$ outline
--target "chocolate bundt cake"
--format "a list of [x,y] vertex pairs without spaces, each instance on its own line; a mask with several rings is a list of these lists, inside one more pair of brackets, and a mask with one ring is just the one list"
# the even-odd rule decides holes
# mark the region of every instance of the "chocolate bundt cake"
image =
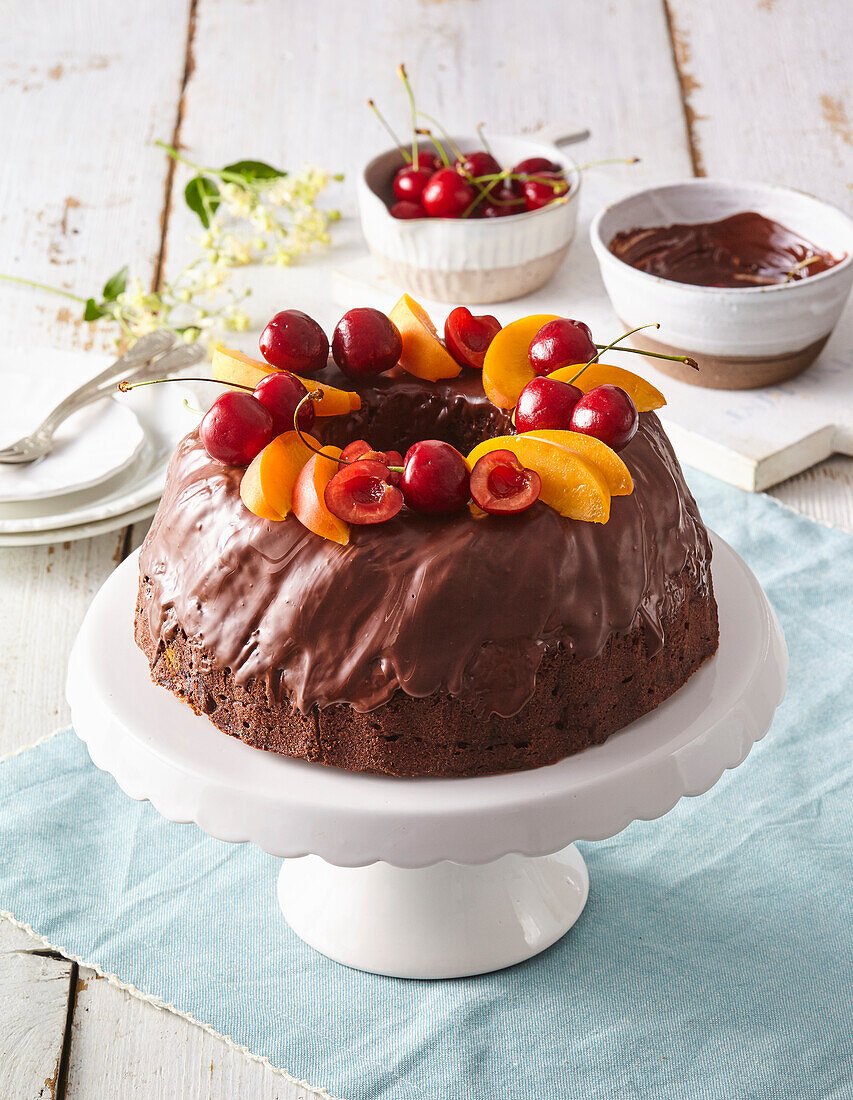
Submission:
[[[478,517],[466,508],[452,515],[426,516],[406,508],[384,525],[353,527],[346,547],[309,532],[293,514],[278,523],[249,513],[240,496],[241,470],[210,458],[196,430],[183,440],[173,456],[161,504],[141,551],[135,635],[157,683],[181,697],[222,731],[260,749],[341,768],[406,776],[471,776],[544,766],[597,743],[659,705],[717,650],[717,611],[712,588],[710,540],[656,413],[641,412],[638,432],[621,453],[634,482],[632,494],[613,497],[608,523],[571,520],[539,501],[521,515]],[[426,436],[445,440],[466,454],[479,441],[513,431],[508,413],[491,404],[475,371],[442,383],[384,376],[357,383],[325,370],[322,381],[360,391],[361,409],[314,425],[323,442],[339,444],[365,437],[375,448],[401,450]]]

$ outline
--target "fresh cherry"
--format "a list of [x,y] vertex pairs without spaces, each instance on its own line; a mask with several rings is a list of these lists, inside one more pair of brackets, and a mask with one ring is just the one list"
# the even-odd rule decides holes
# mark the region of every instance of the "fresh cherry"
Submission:
[[618,386],[606,384],[590,390],[579,400],[572,415],[570,430],[594,436],[610,446],[613,450],[618,451],[625,447],[635,435],[638,428],[639,418],[635,404],[627,392]]
[[499,218],[525,212],[524,199],[515,199],[506,192],[501,192],[498,197],[500,201],[492,201],[489,196],[475,209],[484,218]]
[[492,154],[481,150],[465,154],[455,162],[457,168],[461,168],[464,173],[476,178],[489,175],[497,175],[502,171],[501,167]]
[[[301,381],[287,371],[276,371],[265,376],[254,389],[254,396],[273,416],[273,436],[294,430],[294,415],[298,404],[306,395],[308,391]],[[315,410],[312,402],[305,402],[300,411],[298,421],[299,427],[304,431],[309,431],[315,421]]]
[[410,447],[405,457],[401,486],[407,505],[414,510],[429,514],[443,514],[457,511],[465,507],[470,498],[470,472],[466,461],[462,454],[446,442],[435,440],[418,441]]
[[515,413],[515,424],[517,432],[525,432],[537,429],[546,429],[569,430],[574,410],[584,393],[574,385],[545,377],[536,377],[527,384],[519,397]]
[[199,428],[199,435],[210,457],[227,465],[246,466],[264,449],[274,436],[274,419],[272,414],[254,395],[241,391],[229,391],[220,395],[204,415]]
[[495,317],[491,315],[474,316],[468,308],[461,306],[451,311],[445,322],[444,335],[446,348],[460,366],[482,370],[486,351],[497,333],[502,327]]
[[277,313],[267,325],[260,337],[259,346],[262,355],[269,364],[279,369],[292,371],[298,374],[312,374],[326,365],[329,351],[328,339],[319,324],[301,310],[289,309]]
[[524,180],[522,184],[522,191],[527,211],[537,210],[548,205],[557,198],[565,194],[568,190],[568,182],[560,175],[556,173],[541,173],[538,177]]
[[332,354],[337,365],[344,373],[352,377],[370,376],[382,373],[396,366],[402,353],[402,338],[397,328],[383,312],[370,307],[360,307],[349,310],[338,323],[335,329],[332,342]]
[[[344,448],[340,456],[343,461],[352,462],[357,460],[370,459],[381,463],[388,467],[401,467],[403,463],[403,458],[399,451],[391,450],[383,452],[374,450],[368,442],[362,439],[353,441]],[[401,474],[399,470],[389,470],[388,480],[393,486],[398,486],[401,479]]]
[[591,330],[585,323],[567,318],[559,318],[546,324],[537,332],[530,345],[528,355],[532,367],[538,375],[546,375],[567,365],[587,363],[596,356],[597,350],[592,338]]
[[415,168],[414,165],[407,165],[399,170],[396,174],[393,181],[393,194],[399,200],[418,202],[425,187],[433,174],[431,169],[426,167]]
[[401,490],[390,483],[388,469],[383,463],[364,458],[343,466],[335,473],[326,486],[324,496],[326,505],[334,515],[348,523],[364,525],[382,523],[394,517],[403,506],[404,500]]
[[433,174],[422,193],[421,202],[428,215],[432,217],[460,218],[477,196],[475,191],[454,168],[443,168]]
[[525,159],[517,164],[512,170],[513,175],[525,175],[530,176],[545,173],[554,173],[558,174],[562,172],[562,166],[544,157],[531,157]]
[[477,461],[471,473],[470,488],[473,500],[480,508],[488,513],[497,515],[516,514],[527,510],[538,499],[541,489],[541,480],[539,474],[522,466],[518,459],[511,451],[502,449],[489,452]]
[[413,220],[428,217],[427,212],[419,202],[405,201],[400,201],[395,203],[391,206],[389,211],[392,217],[402,220]]

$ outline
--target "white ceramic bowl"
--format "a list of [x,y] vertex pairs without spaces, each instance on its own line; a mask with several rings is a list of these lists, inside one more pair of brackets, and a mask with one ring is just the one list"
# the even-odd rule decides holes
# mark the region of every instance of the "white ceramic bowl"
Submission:
[[[696,179],[640,191],[600,211],[591,223],[591,238],[606,288],[616,313],[628,329],[652,320],[660,322],[660,341],[639,333],[632,341],[644,349],[694,355],[700,363],[700,372],[660,360],[655,365],[682,380],[712,388],[745,389],[778,383],[804,371],[819,354],[840,316],[853,284],[853,220],[839,209],[804,192],[773,185]],[[791,283],[733,289],[695,286],[668,280],[633,268],[609,252],[608,244],[616,233],[642,227],[713,221],[750,209],[780,223],[836,257],[847,257],[827,271]]]
[[[570,182],[568,201],[547,206],[541,210],[494,219],[430,219],[402,220],[391,217],[388,207],[393,200],[391,187],[394,174],[405,162],[397,149],[392,149],[369,161],[357,183],[362,228],[369,248],[392,279],[410,292],[440,301],[474,303],[501,301],[526,295],[548,281],[564,259],[575,232],[581,178],[576,163],[555,145],[522,138],[490,136],[489,142],[498,161],[506,168],[532,156],[542,156],[563,166]],[[468,135],[453,139],[462,150],[482,148],[482,139]]]

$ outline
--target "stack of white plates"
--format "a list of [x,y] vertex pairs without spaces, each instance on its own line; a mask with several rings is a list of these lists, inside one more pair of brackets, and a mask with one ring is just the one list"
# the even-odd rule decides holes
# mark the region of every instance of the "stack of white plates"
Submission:
[[[152,515],[162,492],[169,458],[178,441],[198,423],[198,416],[183,405],[185,397],[192,405],[197,399],[189,385],[178,382],[164,386],[148,386],[101,400],[73,414],[56,432],[53,451],[29,465],[0,465],[0,547],[39,544],[76,540],[115,530]],[[67,394],[110,364],[111,357],[89,353],[27,348],[0,350],[0,373],[5,397],[0,406],[0,448],[32,431]],[[184,366],[192,355],[190,349],[181,349]],[[175,369],[164,364],[164,373]]]

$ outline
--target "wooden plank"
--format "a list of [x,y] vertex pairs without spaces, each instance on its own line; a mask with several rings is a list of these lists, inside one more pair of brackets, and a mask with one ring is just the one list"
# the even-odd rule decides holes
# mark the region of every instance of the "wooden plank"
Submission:
[[86,1100],[98,1096],[116,1098],[144,1097],[148,1100],[195,1100],[234,1100],[310,1100],[325,1094],[299,1084],[286,1074],[246,1054],[224,1040],[170,1012],[161,1010],[99,977],[93,971],[81,968],[77,984],[75,1011],[71,1031],[70,1056],[66,1100]]
[[62,1083],[66,1028],[76,966],[66,959],[13,950],[0,953],[0,1096],[7,1100],[53,1100],[60,1095],[59,1089]]
[[4,686],[4,705],[0,719],[0,756],[32,743],[70,722],[70,717],[65,698],[65,678],[68,655],[88,605],[103,581],[121,559],[124,541],[122,530],[95,538],[56,545],[1,549],[0,558],[0,636],[8,642],[0,650],[0,681]]
[[675,51],[690,120],[696,164],[701,174],[742,179],[753,178],[800,188],[847,207],[853,190],[853,85],[850,78],[849,42],[853,31],[853,8],[847,0],[758,0],[714,4],[698,0],[667,0]]
[[[160,246],[160,218],[169,163],[150,143],[171,136],[184,71],[187,7],[167,0],[154,0],[144,5],[115,5],[106,0],[90,0],[86,3],[52,5],[41,14],[39,34],[33,34],[31,11],[20,8],[4,19],[0,63],[3,109],[0,113],[0,271],[58,285],[85,296],[98,292],[106,277],[128,262],[145,281],[151,280]],[[107,344],[110,338],[79,322],[80,306],[3,283],[4,340],[9,344],[39,343],[56,346]]]
[[[109,275],[127,261],[146,283],[152,279],[161,244],[161,213],[169,162],[150,146],[153,139],[172,136],[184,71],[188,8],[163,0],[137,7],[92,0],[84,4],[53,5],[34,37],[30,13],[18,12],[5,21],[0,47],[0,82],[4,104],[0,116],[0,271],[66,287],[79,294],[95,293]],[[0,656],[0,671],[7,702],[0,725],[0,754],[32,742],[69,721],[64,699],[65,664],[73,638],[92,595],[119,560],[124,537],[118,532],[89,541],[0,552],[0,636],[8,640]],[[79,306],[42,293],[0,282],[5,341],[10,345],[107,346],[112,337],[79,322]]]

